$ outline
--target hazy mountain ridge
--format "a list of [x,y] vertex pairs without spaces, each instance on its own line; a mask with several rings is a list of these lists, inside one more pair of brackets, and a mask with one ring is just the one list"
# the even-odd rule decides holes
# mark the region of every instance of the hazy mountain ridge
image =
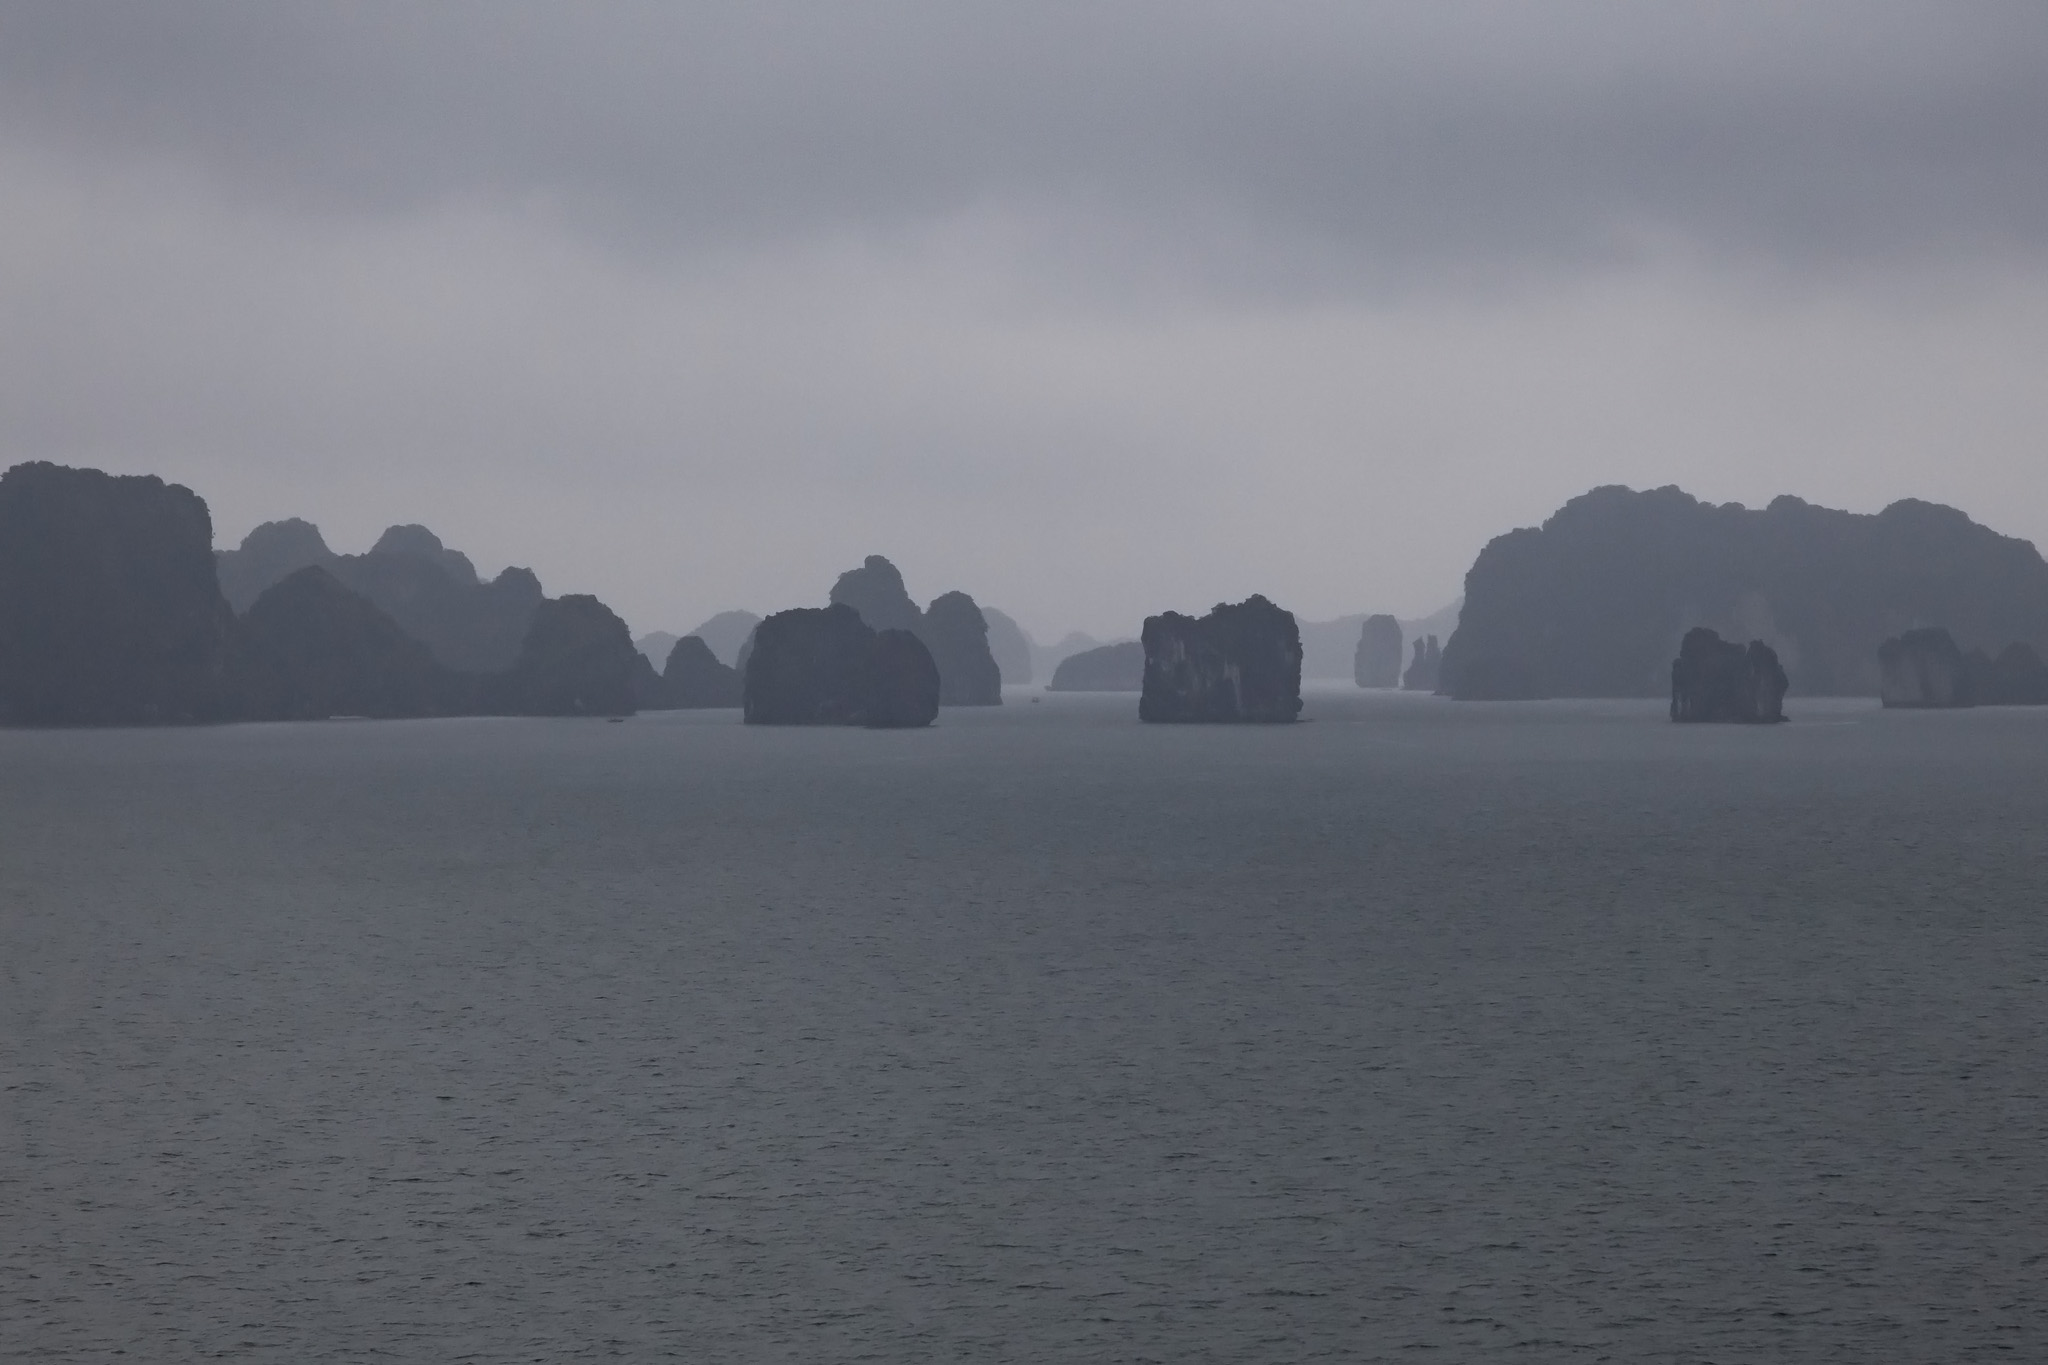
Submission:
[[328,548],[316,524],[294,518],[260,525],[247,535],[238,549],[213,552],[223,595],[237,613],[246,612],[260,594],[298,569],[316,565],[379,607],[451,669],[479,674],[512,667],[535,610],[546,597],[537,578],[527,568],[508,568],[488,582],[481,581],[467,555],[448,548],[427,528],[414,524],[391,526],[364,555],[340,555]]

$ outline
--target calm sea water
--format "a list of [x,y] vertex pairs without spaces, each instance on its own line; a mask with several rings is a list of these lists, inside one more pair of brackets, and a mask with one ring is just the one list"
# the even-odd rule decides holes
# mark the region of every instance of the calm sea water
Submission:
[[1916,1361],[2048,1357],[2048,710],[1908,715],[1808,700],[1778,729],[1678,728],[1638,703],[1462,706],[1423,697],[1314,695],[1307,725],[1258,729],[1140,727],[1131,698],[1061,697],[945,716],[930,732],[744,729],[734,713],[649,715],[625,724],[493,720],[0,735],[0,1359],[315,1361],[1304,1361],[1315,1360]]

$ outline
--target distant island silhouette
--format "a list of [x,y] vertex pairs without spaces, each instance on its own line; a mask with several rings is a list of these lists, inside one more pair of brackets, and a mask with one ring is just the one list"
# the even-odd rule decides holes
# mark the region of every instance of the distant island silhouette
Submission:
[[972,597],[957,590],[940,595],[922,612],[908,593],[899,569],[882,555],[869,555],[860,567],[842,573],[829,592],[829,602],[851,606],[872,630],[903,630],[922,640],[939,670],[941,706],[1000,705],[1003,678],[990,647],[988,623]]
[[2029,542],[1996,534],[1953,508],[1907,499],[1870,516],[1823,508],[1784,496],[1760,510],[1704,503],[1671,486],[1643,492],[1605,486],[1573,499],[1539,527],[1514,530],[1488,543],[1469,572],[1460,624],[1443,649],[1439,691],[1465,700],[1660,696],[1669,684],[1669,667],[1688,629],[1703,625],[1733,639],[1760,639],[1777,653],[1796,693],[1876,697],[1882,688],[1877,650],[1883,641],[1919,626],[1944,626],[1966,648],[2048,640],[2048,565]]
[[1048,691],[1077,691],[1142,692],[1145,671],[1145,648],[1139,641],[1131,640],[1085,649],[1068,656],[1058,664],[1048,685]]
[[[160,479],[29,462],[0,474],[0,724],[135,725],[332,716],[623,715],[638,710],[734,706],[761,723],[930,724],[927,707],[999,704],[1007,666],[1029,677],[1036,647],[1012,619],[952,590],[920,610],[892,562],[876,554],[840,576],[813,615],[721,613],[690,634],[631,637],[623,621],[594,596],[548,597],[530,570],[510,567],[489,581],[424,525],[394,524],[362,555],[335,554],[312,522],[290,518],[256,526],[235,549],[214,551],[209,510],[195,492]],[[1352,676],[1362,686],[1388,686],[1412,643],[1401,685],[1462,700],[1671,696],[1674,719],[1775,719],[1784,693],[1873,696],[1894,707],[2048,704],[2048,670],[2036,648],[2048,635],[2048,564],[2029,542],[1995,534],[1954,509],[1907,499],[1871,516],[1831,510],[1783,496],[1761,510],[1706,504],[1678,490],[1606,487],[1573,499],[1544,523],[1494,538],[1469,570],[1462,602],[1421,624],[1456,622],[1447,643],[1384,615],[1321,623],[1324,634],[1357,621]],[[1048,691],[1137,691],[1145,720],[1289,720],[1299,713],[1305,644],[1295,616],[1256,596],[1197,619],[1169,612],[1148,618],[1143,640],[1077,649],[1055,667]],[[769,620],[777,655],[754,667]]]

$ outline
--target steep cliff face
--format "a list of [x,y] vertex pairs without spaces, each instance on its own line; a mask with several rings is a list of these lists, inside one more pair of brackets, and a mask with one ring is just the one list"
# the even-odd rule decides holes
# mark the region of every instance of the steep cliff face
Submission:
[[1775,652],[1761,641],[1751,641],[1747,647],[1723,639],[1712,629],[1701,627],[1688,631],[1670,668],[1671,688],[1670,717],[1675,722],[1769,723],[1785,720],[1782,704],[1789,680]]
[[484,709],[502,714],[559,716],[628,715],[636,711],[636,676],[645,664],[624,622],[592,595],[567,595],[542,602],[534,614],[513,668],[483,681]]
[[1881,703],[1888,708],[1955,708],[1973,705],[1964,655],[1946,629],[1932,627],[1916,629],[1884,641],[1878,648]]
[[30,462],[0,474],[0,723],[23,725],[158,724],[218,720],[227,714],[233,616],[218,587],[211,547],[212,525],[206,504],[188,489],[151,477],[111,476],[99,471]]
[[1067,657],[1059,662],[1048,685],[1047,691],[1084,691],[1141,692],[1144,685],[1146,653],[1144,645],[1138,641],[1124,641],[1085,650]]
[[451,672],[368,600],[341,585],[322,567],[312,566],[295,572],[262,593],[239,622],[237,710],[244,719],[303,720],[342,715],[386,718],[446,715],[465,711],[474,704],[475,681]]
[[1391,688],[1400,684],[1404,642],[1401,627],[1394,616],[1382,614],[1368,617],[1362,624],[1354,658],[1354,682],[1361,688]]
[[942,675],[926,644],[912,632],[895,629],[879,631],[868,649],[864,670],[862,723],[871,728],[917,728],[930,725],[936,717],[941,703]]
[[915,633],[923,640],[939,670],[941,705],[1001,705],[1002,675],[989,646],[989,630],[982,611],[969,594],[955,591],[941,595],[931,603]]
[[1672,487],[1647,492],[1605,487],[1574,499],[1538,528],[1515,530],[1486,545],[1468,575],[1460,626],[1444,649],[1442,689],[1455,697],[1646,696],[1662,693],[1669,661],[1688,626],[1701,623],[1773,646],[1803,693],[1876,696],[1881,691],[1876,649],[1884,639],[1920,625],[1945,624],[1963,648],[1994,648],[2010,640],[2048,640],[2048,565],[2028,542],[2000,536],[1950,508],[1906,500],[1870,516],[1834,511],[1782,496],[1763,510],[1705,504]]
[[1301,645],[1294,616],[1256,594],[1241,604],[1219,604],[1199,620],[1172,612],[1146,618],[1140,640],[1146,657],[1139,718],[1149,722],[1285,722],[1295,720],[1300,712]]

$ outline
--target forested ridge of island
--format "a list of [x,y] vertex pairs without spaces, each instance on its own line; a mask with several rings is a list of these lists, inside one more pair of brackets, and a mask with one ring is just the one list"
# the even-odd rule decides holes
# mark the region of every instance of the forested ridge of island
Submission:
[[[633,638],[619,615],[588,594],[548,597],[532,571],[511,567],[489,579],[422,525],[394,525],[363,555],[336,554],[308,521],[265,522],[233,549],[213,550],[211,515],[198,494],[160,479],[33,462],[0,474],[0,724],[38,726],[477,715],[626,715],[638,710],[734,706],[751,723],[922,727],[944,707],[1000,705],[1006,676],[1029,676],[1035,647],[1011,619],[954,590],[919,608],[892,562],[874,555],[831,585],[825,606],[771,614],[722,613],[692,635]],[[1332,654],[1331,629],[1353,629],[1350,664],[1359,687],[1396,686],[1466,701],[1671,695],[1673,720],[1776,720],[1784,694],[1873,696],[1906,708],[2048,703],[2048,673],[2033,645],[2048,638],[2048,565],[2030,542],[1997,534],[1954,509],[1908,499],[1866,516],[1781,497],[1762,509],[1704,503],[1678,490],[1604,487],[1573,499],[1541,525],[1495,537],[1467,572],[1461,611],[1410,640],[1388,614],[1305,624],[1259,595],[1196,619],[1169,612],[1146,618],[1142,638],[1074,652],[1056,668],[1049,690],[1135,691],[1147,721],[1291,721],[1299,712],[1306,641]]]

